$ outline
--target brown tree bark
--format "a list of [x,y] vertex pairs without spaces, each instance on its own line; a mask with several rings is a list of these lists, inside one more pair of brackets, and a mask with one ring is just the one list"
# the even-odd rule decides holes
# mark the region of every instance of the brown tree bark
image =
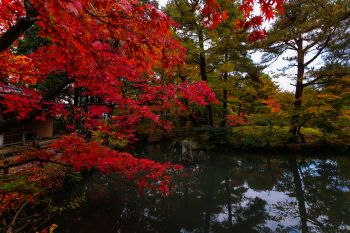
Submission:
[[222,116],[223,114],[222,123],[222,127],[226,126],[226,116],[228,112],[228,91],[226,86],[227,84],[228,74],[226,71],[223,76],[224,85],[223,92],[223,109]]
[[[204,40],[203,29],[199,27],[198,32],[199,44],[200,52],[199,57],[199,61],[201,76],[202,81],[208,81],[206,66],[206,60],[204,52]],[[214,125],[213,121],[213,117],[212,108],[211,104],[210,104],[206,106],[206,119],[207,123],[209,126],[213,126]]]
[[38,15],[37,11],[34,8],[31,3],[27,0],[24,3],[26,10],[26,16],[19,19],[17,23],[12,27],[9,28],[6,32],[1,35],[0,40],[0,53],[4,51],[10,47],[19,37],[35,23],[36,18]]
[[293,117],[292,115],[290,132],[292,136],[292,140],[295,140],[298,133],[299,122],[301,106],[302,104],[302,99],[304,86],[303,82],[304,80],[305,66],[305,62],[304,60],[305,56],[303,48],[303,40],[300,36],[296,41],[297,51],[297,74],[296,87],[294,99],[294,113]]

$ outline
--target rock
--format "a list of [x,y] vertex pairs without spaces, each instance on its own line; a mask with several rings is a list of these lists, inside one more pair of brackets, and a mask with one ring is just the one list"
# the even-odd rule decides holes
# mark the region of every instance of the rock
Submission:
[[193,162],[194,161],[193,156],[194,143],[192,141],[188,140],[183,140],[181,143],[181,149],[182,147],[181,154],[181,161],[189,162]]
[[183,162],[190,163],[206,161],[208,160],[208,156],[206,154],[203,150],[196,150],[199,148],[197,143],[190,140],[183,140],[181,143],[181,161]]

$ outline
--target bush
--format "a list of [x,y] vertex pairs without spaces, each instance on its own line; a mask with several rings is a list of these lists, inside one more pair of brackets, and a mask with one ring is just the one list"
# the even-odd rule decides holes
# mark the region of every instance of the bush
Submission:
[[233,133],[232,144],[247,146],[261,146],[273,144],[280,144],[285,143],[288,136],[288,127],[282,127],[272,126],[274,127],[266,126],[242,126],[233,128]]

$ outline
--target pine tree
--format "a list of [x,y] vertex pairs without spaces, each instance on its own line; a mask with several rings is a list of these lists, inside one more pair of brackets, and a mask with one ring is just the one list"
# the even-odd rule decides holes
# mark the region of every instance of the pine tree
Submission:
[[303,93],[305,88],[316,84],[325,77],[319,74],[316,63],[322,56],[330,50],[331,46],[336,44],[341,40],[344,35],[344,31],[350,22],[350,10],[349,1],[345,0],[334,1],[326,0],[316,0],[312,1],[302,0],[291,0],[285,2],[285,13],[279,17],[277,19],[269,33],[266,41],[261,44],[267,53],[264,60],[271,60],[282,55],[287,51],[292,51],[294,56],[286,58],[290,63],[289,67],[296,67],[297,71],[295,79],[294,108],[291,119],[291,126],[290,131],[293,141],[295,140],[298,134],[303,142],[305,140],[299,130],[304,122],[300,121]]

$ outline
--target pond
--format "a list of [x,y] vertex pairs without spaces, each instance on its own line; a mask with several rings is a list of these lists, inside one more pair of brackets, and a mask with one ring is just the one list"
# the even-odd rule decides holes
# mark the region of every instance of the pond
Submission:
[[213,153],[209,162],[185,168],[187,176],[178,177],[171,196],[165,198],[152,194],[141,197],[134,188],[113,175],[105,177],[95,173],[67,196],[79,194],[85,201],[79,204],[79,208],[64,210],[50,222],[58,225],[56,232],[89,233],[103,233],[164,232],[168,233],[177,232],[243,232],[350,232],[350,160],[345,157],[295,157],[291,156],[231,155],[227,156]]

